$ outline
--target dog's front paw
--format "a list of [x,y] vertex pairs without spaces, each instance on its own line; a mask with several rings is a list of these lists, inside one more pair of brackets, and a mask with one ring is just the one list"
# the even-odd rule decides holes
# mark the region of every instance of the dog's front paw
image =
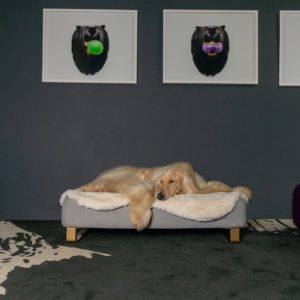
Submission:
[[134,228],[136,228],[137,231],[141,231],[143,230],[149,225],[152,213],[151,214],[151,209],[150,209],[145,212],[141,213],[142,212],[136,212],[132,211],[129,213],[131,221],[132,224]]
[[245,186],[236,186],[238,187],[234,187],[233,190],[234,191],[238,191],[244,193],[248,199],[248,200],[252,199],[253,195],[253,193],[250,188],[249,188]]

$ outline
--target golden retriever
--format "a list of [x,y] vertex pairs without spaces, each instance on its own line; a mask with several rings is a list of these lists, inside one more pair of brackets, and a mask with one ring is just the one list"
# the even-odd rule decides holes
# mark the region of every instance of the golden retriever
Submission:
[[155,200],[165,200],[177,194],[203,194],[217,192],[229,192],[236,190],[243,192],[250,198],[252,194],[251,190],[246,187],[237,187],[233,188],[218,181],[211,181],[207,182],[201,175],[194,171],[191,165],[186,162],[177,162],[172,164],[160,167],[148,168],[141,168],[130,166],[122,166],[103,172],[95,179],[91,183],[81,186],[81,190],[87,192],[115,192],[120,193],[129,199],[129,213],[132,224],[139,232],[149,225],[151,218],[151,209],[152,205]]

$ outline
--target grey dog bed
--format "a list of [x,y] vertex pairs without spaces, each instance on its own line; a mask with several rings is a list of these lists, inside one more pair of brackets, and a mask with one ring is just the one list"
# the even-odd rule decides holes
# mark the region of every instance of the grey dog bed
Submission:
[[[62,217],[61,221],[63,226],[66,227],[66,241],[76,241],[82,236],[82,232],[78,229],[98,228],[109,229],[131,229],[132,225],[129,218],[127,206],[108,211],[100,211],[81,206],[73,199],[69,198],[66,198],[62,206]],[[230,236],[229,240],[232,242],[240,242],[240,228],[246,227],[246,211],[247,203],[241,198],[240,198],[231,212],[221,218],[211,221],[196,221],[180,217],[156,208],[152,208],[152,219],[149,228],[152,229],[184,229],[219,228],[230,229]]]

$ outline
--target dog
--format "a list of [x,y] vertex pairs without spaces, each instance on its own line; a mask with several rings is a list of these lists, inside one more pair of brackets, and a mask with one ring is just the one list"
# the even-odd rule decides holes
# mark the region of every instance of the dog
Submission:
[[186,162],[177,162],[172,164],[160,167],[146,168],[141,168],[127,165],[111,169],[103,172],[91,182],[80,187],[83,192],[112,192],[120,193],[129,200],[129,214],[132,225],[139,231],[143,230],[149,225],[152,214],[151,210],[153,202],[157,200],[162,201],[179,194],[204,194],[218,192],[230,192],[236,190],[245,193],[248,198],[252,198],[252,192],[248,187],[240,186],[233,188],[219,181],[206,181],[203,176],[194,171],[192,165]]
[[199,72],[207,76],[214,76],[222,71],[227,61],[229,50],[229,37],[224,25],[222,26],[197,26],[192,36],[191,45],[191,50],[193,58],[194,63]]
[[[105,24],[100,26],[77,26],[72,36],[72,48],[73,60],[79,71],[87,75],[93,75],[98,72],[102,69],[106,61],[108,56],[109,46],[109,39],[107,31],[105,29]],[[89,52],[89,44],[94,42],[96,52]]]

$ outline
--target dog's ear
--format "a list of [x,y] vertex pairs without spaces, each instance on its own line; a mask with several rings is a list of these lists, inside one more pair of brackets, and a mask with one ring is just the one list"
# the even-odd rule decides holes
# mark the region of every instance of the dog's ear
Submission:
[[195,176],[190,174],[183,169],[181,169],[182,181],[183,185],[182,188],[182,192],[185,194],[193,194],[198,193],[199,189],[197,186],[195,178]]

